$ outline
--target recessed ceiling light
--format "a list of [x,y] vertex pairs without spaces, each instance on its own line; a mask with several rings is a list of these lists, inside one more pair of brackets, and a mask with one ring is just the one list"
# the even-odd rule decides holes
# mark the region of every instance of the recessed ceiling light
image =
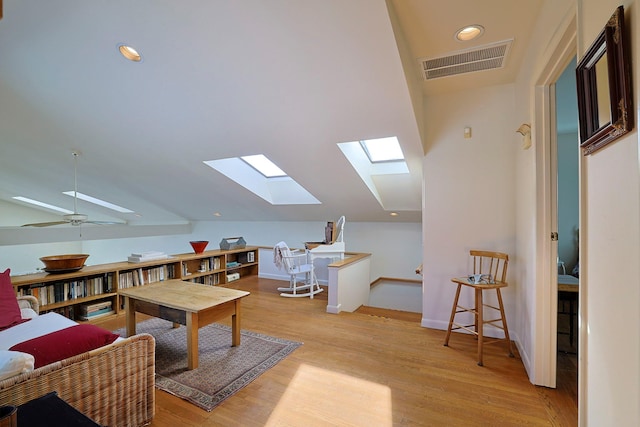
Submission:
[[454,36],[456,40],[461,41],[469,41],[477,38],[481,36],[484,32],[484,27],[480,25],[475,24],[473,25],[466,26],[456,31]]
[[215,212],[212,214],[216,217],[220,217],[223,215],[219,212]]
[[396,212],[392,212],[391,211],[390,216],[397,216],[400,215]]
[[138,52],[137,50],[130,46],[124,44],[120,44],[118,48],[123,57],[134,62],[139,62],[142,60],[141,56]]

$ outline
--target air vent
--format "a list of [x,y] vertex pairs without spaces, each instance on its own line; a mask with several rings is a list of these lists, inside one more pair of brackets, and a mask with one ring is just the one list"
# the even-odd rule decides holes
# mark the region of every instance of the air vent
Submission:
[[454,52],[443,56],[431,58],[420,58],[419,60],[424,80],[428,80],[472,72],[503,68],[513,40],[513,39],[505,41]]

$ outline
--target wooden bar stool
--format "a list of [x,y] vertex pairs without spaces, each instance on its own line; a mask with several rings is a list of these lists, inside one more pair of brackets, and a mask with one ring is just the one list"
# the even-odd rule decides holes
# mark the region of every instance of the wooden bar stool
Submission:
[[[500,289],[508,286],[506,278],[508,263],[508,255],[504,253],[487,251],[471,250],[470,255],[473,259],[473,275],[466,277],[452,278],[452,282],[458,284],[446,336],[443,346],[448,346],[452,330],[463,329],[477,336],[478,344],[478,365],[483,367],[483,345],[502,340],[498,339],[485,343],[483,331],[485,325],[493,326],[504,331],[510,357],[514,357],[506,320],[502,298]],[[462,286],[473,288],[475,296],[475,307],[465,307],[458,304]],[[497,293],[498,307],[483,303],[483,291],[494,289]],[[455,316],[461,313],[472,313],[474,317],[474,324],[463,324],[455,322]],[[490,320],[484,320],[484,307],[498,311],[501,317]]]

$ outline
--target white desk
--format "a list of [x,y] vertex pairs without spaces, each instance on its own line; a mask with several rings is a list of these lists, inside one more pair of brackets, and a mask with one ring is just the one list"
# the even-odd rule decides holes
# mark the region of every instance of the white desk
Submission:
[[579,279],[573,276],[569,275],[558,275],[558,291],[573,292],[579,292]]
[[313,263],[313,260],[317,258],[330,258],[333,260],[344,259],[345,247],[345,242],[336,242],[332,244],[320,244],[316,246],[309,250],[309,254],[311,262]]

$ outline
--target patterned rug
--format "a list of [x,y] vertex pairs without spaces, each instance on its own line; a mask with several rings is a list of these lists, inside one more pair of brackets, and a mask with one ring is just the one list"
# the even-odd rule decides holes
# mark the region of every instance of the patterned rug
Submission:
[[[199,367],[193,370],[187,370],[186,336],[186,327],[172,328],[172,322],[154,318],[139,323],[136,328],[137,333],[145,332],[151,334],[156,339],[156,387],[190,402],[208,411],[213,409],[222,402],[282,360],[302,344],[245,330],[241,330],[241,345],[236,347],[231,347],[231,327],[214,323],[199,329]],[[124,328],[114,332],[126,337]]]

